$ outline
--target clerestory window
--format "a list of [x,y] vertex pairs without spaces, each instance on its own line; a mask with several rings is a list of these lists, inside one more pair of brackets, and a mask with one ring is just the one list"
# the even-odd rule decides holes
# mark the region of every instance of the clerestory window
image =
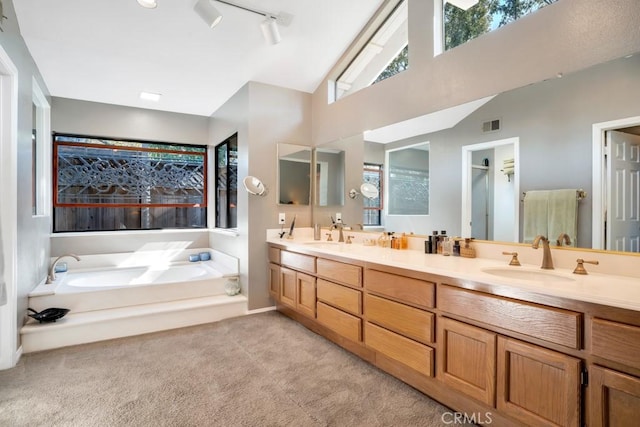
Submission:
[[206,228],[207,207],[206,188],[207,176],[206,147],[155,142],[120,140],[86,136],[54,134],[53,158],[54,232],[130,230],[177,228]]
[[443,0],[444,51],[449,50],[466,42],[517,20],[557,1],[558,0]]
[[334,101],[399,73],[407,69],[409,65],[408,30],[408,8],[406,0],[396,1],[395,6],[385,18],[372,35],[365,28],[365,40],[356,41],[356,45],[361,47],[347,66],[333,83]]

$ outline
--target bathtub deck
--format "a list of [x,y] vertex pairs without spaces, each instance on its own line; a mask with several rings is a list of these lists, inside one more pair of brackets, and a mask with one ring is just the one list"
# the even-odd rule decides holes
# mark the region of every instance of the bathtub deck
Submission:
[[179,301],[155,303],[126,307],[76,313],[71,313],[54,323],[39,323],[32,319],[21,329],[23,352],[27,353],[74,345],[142,334],[212,322],[247,314],[247,298],[242,295],[231,296],[217,295],[198,298],[184,299]]

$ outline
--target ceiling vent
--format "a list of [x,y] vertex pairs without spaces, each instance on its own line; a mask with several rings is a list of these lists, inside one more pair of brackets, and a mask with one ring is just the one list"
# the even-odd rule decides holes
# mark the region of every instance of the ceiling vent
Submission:
[[493,119],[495,120],[490,120],[482,123],[482,131],[485,132],[493,132],[497,131],[501,129],[501,120],[499,119]]

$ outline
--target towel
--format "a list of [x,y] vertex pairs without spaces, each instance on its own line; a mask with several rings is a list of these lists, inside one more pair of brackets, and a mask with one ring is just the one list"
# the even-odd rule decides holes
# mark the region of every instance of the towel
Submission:
[[549,191],[528,191],[525,196],[524,201],[524,223],[523,227],[524,243],[532,243],[537,235],[547,236],[548,232],[548,219]]
[[558,190],[553,190],[549,192],[549,213],[548,226],[549,240],[553,243],[563,232],[570,236],[571,243],[569,246],[576,246],[577,238],[577,210],[578,206],[577,199],[577,189],[562,189]]

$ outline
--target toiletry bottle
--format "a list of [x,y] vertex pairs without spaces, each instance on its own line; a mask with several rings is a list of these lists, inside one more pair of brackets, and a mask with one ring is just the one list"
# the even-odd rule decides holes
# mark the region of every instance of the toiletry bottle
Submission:
[[403,232],[401,236],[401,245],[400,249],[407,249],[408,245],[408,239],[406,233]]
[[460,241],[459,239],[455,239],[454,241],[453,248],[453,256],[460,256]]
[[437,248],[437,253],[442,254],[443,252],[443,244],[447,237],[446,232],[446,230],[442,230],[441,233],[441,234],[438,239]]
[[443,243],[442,248],[442,254],[445,256],[451,256],[453,253],[453,241],[451,237],[446,237]]
[[428,240],[426,249],[426,253],[430,253],[430,254],[438,252],[437,251],[437,238],[438,232],[433,230],[432,235],[428,236]]

